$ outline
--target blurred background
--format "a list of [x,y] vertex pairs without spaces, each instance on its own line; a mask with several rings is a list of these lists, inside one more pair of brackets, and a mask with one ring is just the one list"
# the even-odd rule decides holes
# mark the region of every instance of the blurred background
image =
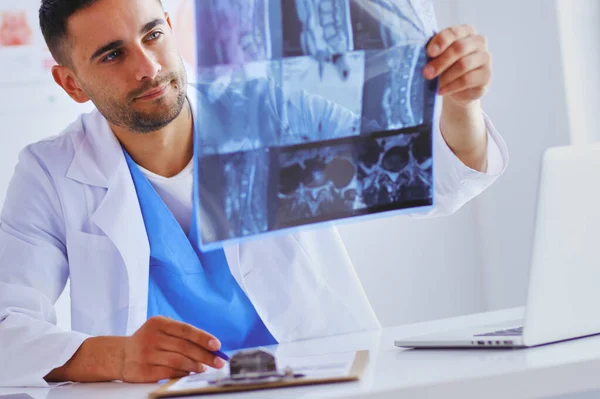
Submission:
[[[509,169],[492,187],[452,216],[434,219],[414,219],[404,216],[344,225],[339,229],[376,313],[384,326],[395,325],[524,305],[526,298],[540,158],[548,146],[590,142],[600,139],[600,122],[597,111],[600,105],[600,51],[598,44],[600,4],[597,0],[513,0],[493,1],[471,0],[434,0],[439,29],[461,23],[469,23],[488,38],[494,61],[493,84],[483,102],[485,111],[508,144],[510,155]],[[0,0],[0,201],[1,205],[20,150],[27,144],[58,134],[81,113],[93,109],[91,104],[77,105],[53,83],[49,70],[53,63],[39,32],[36,13],[40,0]],[[163,0],[167,9],[171,13],[183,56],[193,53],[193,43],[188,39],[193,28],[182,16],[189,12],[188,0]],[[57,304],[60,325],[69,327],[69,293],[67,289]]]

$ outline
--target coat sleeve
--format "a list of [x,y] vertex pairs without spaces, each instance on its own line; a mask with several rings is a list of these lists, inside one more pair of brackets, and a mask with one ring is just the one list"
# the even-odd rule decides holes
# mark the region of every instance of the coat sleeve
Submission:
[[426,213],[419,213],[411,214],[412,217],[431,217],[451,215],[490,186],[498,177],[502,175],[508,164],[508,151],[505,142],[496,130],[488,116],[484,114],[487,133],[488,170],[484,173],[472,169],[467,166],[454,154],[445,141],[440,131],[439,111],[435,119],[433,133],[434,169],[434,199],[435,205],[433,209]]
[[56,326],[56,314],[54,305],[66,285],[69,271],[64,242],[65,230],[61,207],[51,176],[30,147],[21,152],[17,166],[9,187],[0,220],[0,359],[12,359],[8,361],[0,361],[0,386],[48,386],[43,377],[50,371],[65,364],[73,355],[88,336],[77,332],[63,331]]

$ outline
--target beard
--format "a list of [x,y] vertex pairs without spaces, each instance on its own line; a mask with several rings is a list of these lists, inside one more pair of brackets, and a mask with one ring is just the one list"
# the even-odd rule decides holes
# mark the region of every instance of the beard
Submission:
[[[104,117],[113,125],[138,133],[148,133],[156,131],[166,126],[179,116],[184,106],[186,99],[186,95],[187,77],[181,60],[179,71],[157,77],[155,80],[146,82],[139,88],[133,91],[127,95],[125,100],[117,101],[111,99],[106,89],[90,97],[97,108]],[[151,112],[140,111],[135,109],[135,99],[150,90],[167,85],[170,85],[170,89],[176,91],[176,99],[174,103],[164,97],[154,100],[163,104],[159,109]]]

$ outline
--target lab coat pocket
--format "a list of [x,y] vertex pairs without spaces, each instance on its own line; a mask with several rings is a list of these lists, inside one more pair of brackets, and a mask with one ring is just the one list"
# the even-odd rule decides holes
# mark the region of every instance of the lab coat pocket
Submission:
[[70,270],[72,307],[83,316],[83,329],[98,334],[111,332],[117,327],[112,325],[116,322],[116,312],[128,307],[128,293],[127,276],[122,258],[116,247],[108,237],[73,230],[67,232],[67,252]]

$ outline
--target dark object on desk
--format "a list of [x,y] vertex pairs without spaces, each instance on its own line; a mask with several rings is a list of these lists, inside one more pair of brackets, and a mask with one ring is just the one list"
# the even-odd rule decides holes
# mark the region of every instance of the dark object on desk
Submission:
[[33,399],[33,397],[25,393],[16,393],[18,394],[0,395],[0,399]]
[[275,358],[272,354],[264,350],[257,349],[253,350],[242,351],[233,356],[230,361],[230,372],[231,378],[248,378],[255,377],[267,374],[277,374],[277,370]]
[[219,386],[227,386],[257,384],[288,381],[304,377],[304,374],[295,374],[292,369],[286,368],[283,373],[278,372],[275,357],[270,353],[261,349],[242,350],[230,358],[229,364],[230,368],[230,376],[225,378],[214,380],[209,383]]

